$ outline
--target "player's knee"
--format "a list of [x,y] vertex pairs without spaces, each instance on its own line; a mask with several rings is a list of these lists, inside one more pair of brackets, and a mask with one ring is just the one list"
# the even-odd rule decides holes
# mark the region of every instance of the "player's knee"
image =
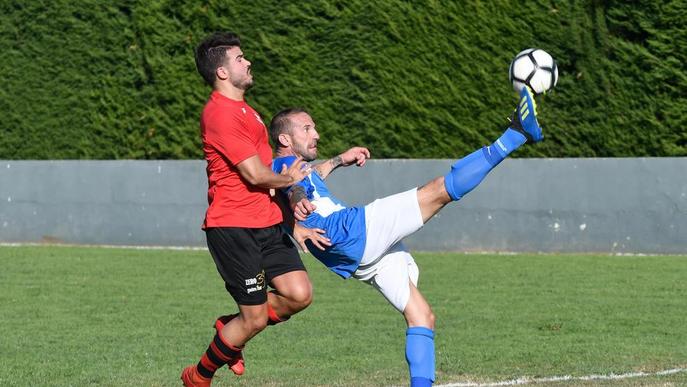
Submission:
[[421,310],[417,310],[413,313],[406,313],[406,317],[409,327],[425,327],[430,329],[434,329],[435,323],[435,316],[433,312],[429,306]]
[[434,329],[435,323],[435,317],[434,313],[430,310],[428,312],[421,315],[416,318],[414,322],[413,326],[419,326],[426,327],[432,329]]
[[435,316],[431,309],[430,308],[428,315],[427,313],[426,320],[428,325],[425,325],[431,329],[434,329],[435,325]]
[[250,318],[245,318],[244,316],[243,322],[243,326],[246,331],[250,332],[251,335],[258,333],[266,328],[268,319],[266,315],[257,315]]
[[292,307],[294,313],[302,310],[308,307],[312,302],[312,287],[309,283],[295,289],[289,294],[289,298],[291,302]]

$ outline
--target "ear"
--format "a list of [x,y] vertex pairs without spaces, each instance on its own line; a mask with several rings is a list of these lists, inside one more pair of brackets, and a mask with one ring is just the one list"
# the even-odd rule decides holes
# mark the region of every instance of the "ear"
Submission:
[[289,135],[285,133],[281,133],[278,137],[279,143],[281,146],[286,147],[290,147],[291,145],[291,140]]
[[229,78],[229,74],[226,68],[222,66],[221,66],[216,69],[216,75],[219,80],[226,80]]

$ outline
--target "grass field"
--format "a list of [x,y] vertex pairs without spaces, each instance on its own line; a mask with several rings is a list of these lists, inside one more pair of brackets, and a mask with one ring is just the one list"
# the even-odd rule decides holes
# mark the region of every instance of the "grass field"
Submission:
[[[421,270],[420,287],[434,308],[437,319],[437,384],[502,381],[523,377],[649,372],[687,367],[687,256],[524,255],[422,254],[415,254]],[[87,385],[118,386],[180,386],[179,373],[184,366],[196,362],[214,334],[211,325],[217,315],[235,311],[207,251],[146,250],[42,246],[38,247],[0,247],[0,386],[44,386]],[[245,351],[248,373],[239,379],[225,369],[219,371],[214,385],[273,386],[331,385],[370,386],[406,385],[408,380],[404,355],[404,324],[401,318],[374,290],[354,280],[342,281],[311,257],[304,256],[316,291],[313,305],[287,323],[269,328],[250,342]],[[557,382],[537,384],[556,386],[585,385],[687,385],[687,371],[672,375],[599,382]]]

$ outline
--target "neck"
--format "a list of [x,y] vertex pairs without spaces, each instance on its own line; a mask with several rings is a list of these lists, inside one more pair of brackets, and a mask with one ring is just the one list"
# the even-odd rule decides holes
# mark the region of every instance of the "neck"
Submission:
[[245,90],[237,88],[230,84],[222,83],[218,83],[214,89],[224,96],[230,99],[238,101],[243,101],[244,99]]
[[281,147],[277,149],[276,154],[278,157],[293,156],[297,156],[292,150],[291,148],[287,148]]

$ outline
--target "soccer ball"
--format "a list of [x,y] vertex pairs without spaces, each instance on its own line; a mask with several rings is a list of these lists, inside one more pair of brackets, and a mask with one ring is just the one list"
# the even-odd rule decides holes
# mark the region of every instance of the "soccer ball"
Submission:
[[517,54],[511,63],[509,70],[509,78],[515,90],[518,92],[526,85],[537,95],[542,94],[554,87],[558,80],[558,71],[557,64],[551,55],[541,49],[533,48],[529,48]]

